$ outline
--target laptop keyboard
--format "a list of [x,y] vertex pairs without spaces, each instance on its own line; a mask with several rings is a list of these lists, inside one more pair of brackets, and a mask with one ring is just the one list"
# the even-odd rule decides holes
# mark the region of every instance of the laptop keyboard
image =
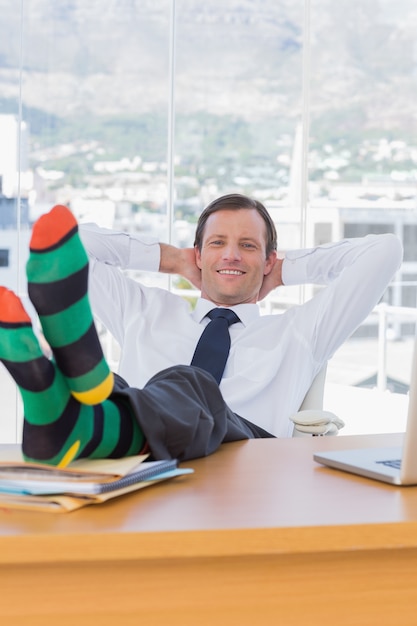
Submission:
[[401,459],[396,459],[398,460],[390,460],[378,461],[376,462],[384,465],[396,469],[400,469],[401,467]]

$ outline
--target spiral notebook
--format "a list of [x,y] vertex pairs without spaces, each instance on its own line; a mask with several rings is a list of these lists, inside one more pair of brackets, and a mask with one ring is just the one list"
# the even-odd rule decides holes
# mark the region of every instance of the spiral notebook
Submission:
[[417,336],[414,345],[414,351],[411,372],[406,430],[402,447],[351,449],[315,453],[313,457],[315,461],[326,466],[396,485],[417,485]]

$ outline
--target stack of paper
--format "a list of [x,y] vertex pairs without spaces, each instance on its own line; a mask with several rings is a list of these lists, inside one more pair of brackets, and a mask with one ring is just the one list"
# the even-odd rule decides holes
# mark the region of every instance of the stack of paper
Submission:
[[0,506],[5,507],[57,512],[68,512],[90,504],[96,504],[177,476],[192,472],[194,470],[178,468],[178,460],[146,461],[147,455],[116,459],[78,460],[72,463],[66,468],[59,468],[42,464],[8,461],[0,462]]

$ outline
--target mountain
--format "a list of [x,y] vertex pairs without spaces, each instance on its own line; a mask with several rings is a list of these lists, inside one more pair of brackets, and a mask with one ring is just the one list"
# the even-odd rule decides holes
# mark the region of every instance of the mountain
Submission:
[[[0,106],[16,102],[19,94],[21,23],[23,27],[22,66],[22,95],[25,106],[61,118],[74,118],[81,114],[100,116],[138,116],[144,113],[166,110],[169,87],[170,0],[33,0],[23,4],[24,16],[19,15],[20,3],[0,0]],[[281,119],[292,127],[301,110],[304,1],[300,0],[213,0],[203,3],[198,0],[176,0],[176,112],[185,115],[203,111],[216,115],[237,115],[249,120],[264,118]],[[417,3],[412,0],[313,0],[310,15],[311,33],[309,61],[312,79],[309,85],[312,117],[328,131],[350,123],[353,129],[374,129],[416,134],[417,124],[415,101],[417,81],[415,35],[417,31]]]

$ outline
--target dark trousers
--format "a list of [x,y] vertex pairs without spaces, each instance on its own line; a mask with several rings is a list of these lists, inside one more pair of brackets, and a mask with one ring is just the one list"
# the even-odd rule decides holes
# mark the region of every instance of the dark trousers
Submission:
[[197,367],[180,365],[163,370],[151,378],[143,389],[130,388],[124,379],[115,374],[115,387],[110,399],[118,402],[122,401],[128,403],[147,440],[153,459],[175,458],[181,461],[206,456],[214,452],[222,443],[247,439],[273,437],[271,434],[232,412],[223,399],[218,385],[212,375]]

